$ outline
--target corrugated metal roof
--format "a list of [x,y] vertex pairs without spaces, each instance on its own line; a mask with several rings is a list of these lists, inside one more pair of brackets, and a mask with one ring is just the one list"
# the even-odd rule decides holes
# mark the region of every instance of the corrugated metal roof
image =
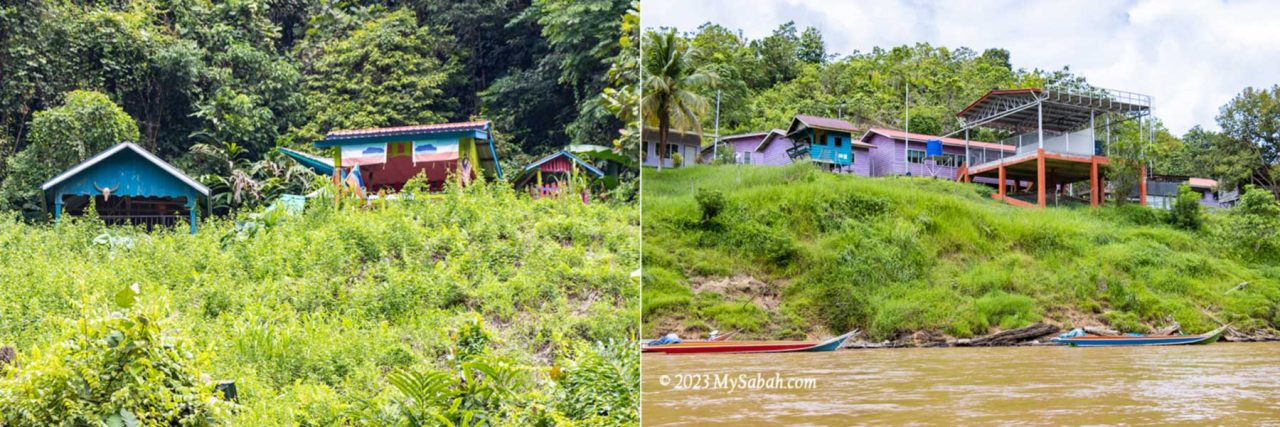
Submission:
[[857,130],[852,124],[847,121],[841,119],[803,115],[796,114],[795,119],[800,121],[810,128],[818,128],[828,130],[833,130],[851,132],[856,132]]
[[463,130],[483,130],[491,122],[487,120],[421,125],[343,130],[330,131],[326,136],[325,140],[336,140],[409,134],[441,132]]
[[1188,184],[1193,187],[1204,188],[1212,188],[1218,185],[1216,180],[1205,178],[1200,178],[1192,177],[1188,179]]

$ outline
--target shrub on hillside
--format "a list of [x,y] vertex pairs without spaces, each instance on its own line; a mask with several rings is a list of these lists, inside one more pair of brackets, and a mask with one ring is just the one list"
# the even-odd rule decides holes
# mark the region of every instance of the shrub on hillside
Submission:
[[1032,298],[1022,295],[1015,295],[1002,292],[991,292],[976,300],[977,312],[991,325],[996,325],[1003,329],[1011,329],[1026,326],[1042,319],[1042,315]]
[[1280,258],[1280,204],[1269,190],[1250,185],[1246,187],[1237,205],[1216,221],[1211,229],[1218,243],[1226,250],[1244,259],[1273,260]]
[[1201,196],[1188,185],[1185,184],[1179,187],[1175,203],[1170,212],[1169,219],[1170,223],[1176,227],[1188,230],[1198,230],[1202,227],[1203,221],[1203,212],[1202,207],[1199,203]]
[[157,425],[205,426],[218,424],[226,414],[227,404],[214,397],[214,384],[203,378],[187,342],[164,327],[164,315],[157,310],[135,306],[139,291],[135,285],[119,293],[116,298],[122,309],[105,317],[78,320],[70,337],[45,351],[32,350],[29,358],[11,371],[12,377],[0,381],[0,425],[14,426],[37,425],[95,425],[120,426]]
[[701,211],[701,220],[704,225],[714,224],[719,216],[724,210],[726,206],[726,199],[721,191],[703,187],[698,189],[694,197]]

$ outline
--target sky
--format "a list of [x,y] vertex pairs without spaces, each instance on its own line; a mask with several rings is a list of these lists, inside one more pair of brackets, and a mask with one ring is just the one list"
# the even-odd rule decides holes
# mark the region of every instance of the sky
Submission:
[[826,0],[642,0],[641,21],[645,28],[671,27],[689,32],[710,21],[741,32],[751,40],[769,35],[780,24],[794,20],[799,31],[811,25],[822,31],[828,52],[843,56],[858,51],[923,42],[952,48],[964,46],[979,51],[991,47],[1009,49],[1014,68],[1057,70],[1069,65],[1072,71],[1085,77],[1094,86],[1141,93],[1153,96],[1154,112],[1176,136],[1196,125],[1209,129],[1219,129],[1214,120],[1220,107],[1249,85],[1258,88],[1280,84],[1280,1],[1186,1],[1158,0],[1110,1],[931,1],[895,0],[863,1]]

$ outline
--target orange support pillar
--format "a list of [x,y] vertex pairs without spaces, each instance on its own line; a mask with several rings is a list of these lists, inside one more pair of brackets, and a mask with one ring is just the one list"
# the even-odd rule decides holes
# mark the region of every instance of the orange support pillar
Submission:
[[1139,190],[1140,206],[1147,206],[1147,179],[1145,165],[1141,165],[1139,168],[1140,177],[1139,178]]
[[1042,148],[1037,150],[1037,180],[1036,184],[1037,190],[1037,205],[1042,208],[1046,207],[1046,195],[1045,191],[1046,179],[1046,173],[1045,152]]
[[998,173],[999,189],[998,193],[1001,200],[1004,200],[1006,196],[1007,181],[1006,180],[1006,168],[1001,164],[998,168]]
[[1099,191],[1098,160],[1095,155],[1091,160],[1090,183],[1090,202],[1092,208],[1097,208],[1099,205],[1099,198],[1100,200]]

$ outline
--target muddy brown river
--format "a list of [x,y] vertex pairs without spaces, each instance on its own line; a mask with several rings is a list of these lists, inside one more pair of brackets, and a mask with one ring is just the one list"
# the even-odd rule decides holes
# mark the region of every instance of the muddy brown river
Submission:
[[1094,348],[1026,347],[852,350],[823,353],[732,355],[643,355],[642,422],[647,426],[760,425],[1224,425],[1280,425],[1280,343],[1220,343],[1204,346]]

